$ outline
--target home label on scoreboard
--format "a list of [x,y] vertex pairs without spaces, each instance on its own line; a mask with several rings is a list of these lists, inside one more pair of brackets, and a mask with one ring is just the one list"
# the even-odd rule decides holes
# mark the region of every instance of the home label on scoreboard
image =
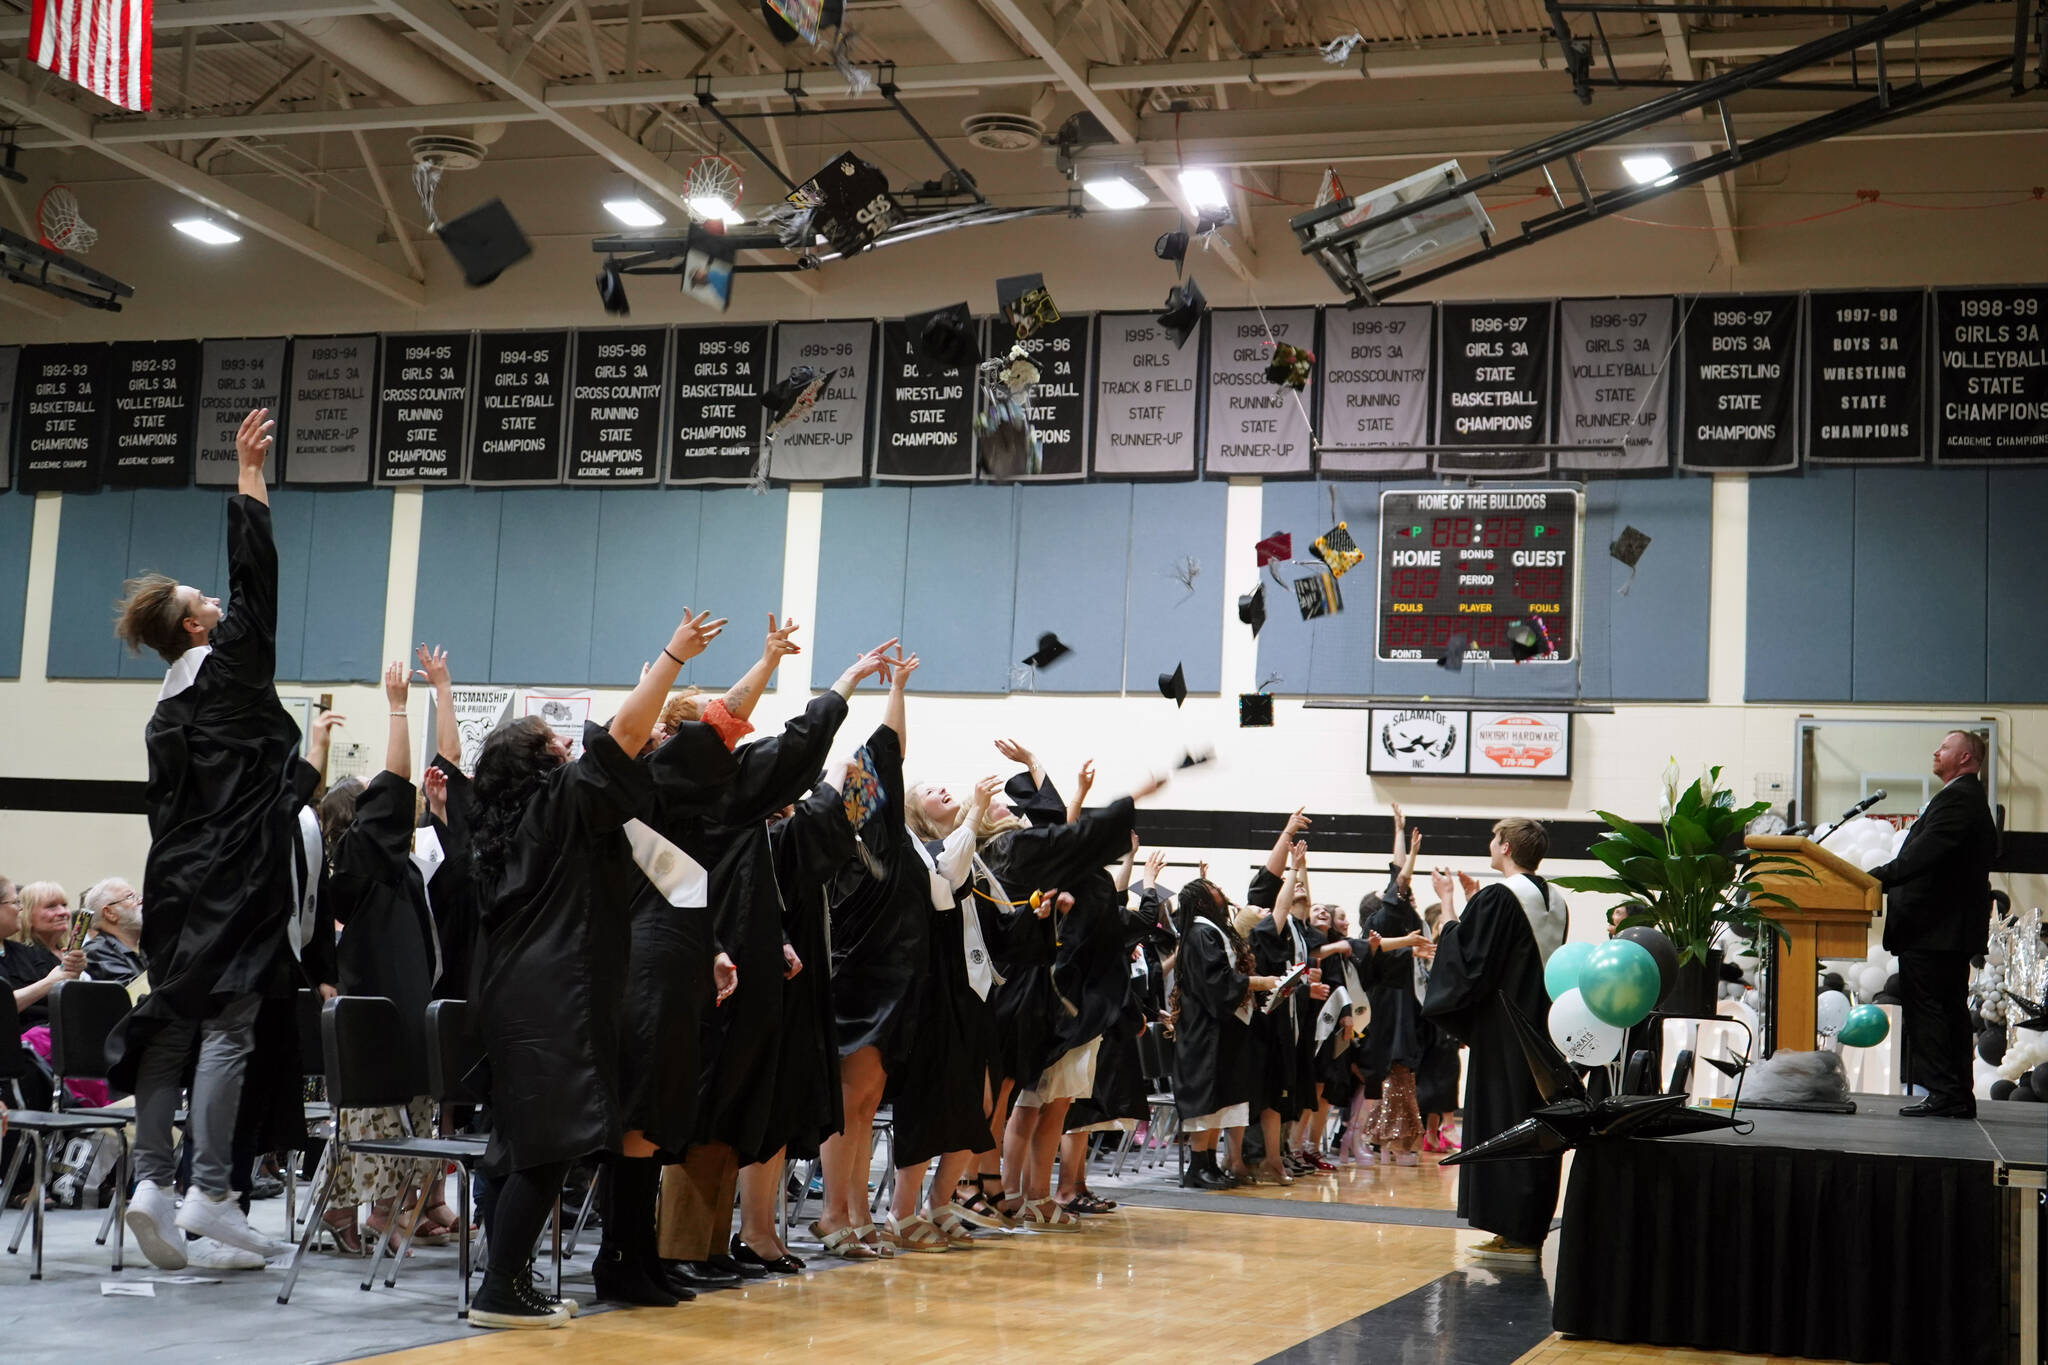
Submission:
[[1576,489],[1387,490],[1381,494],[1377,657],[1384,661],[1439,661],[1454,641],[1463,641],[1468,662],[1508,662],[1514,658],[1507,631],[1515,620],[1539,621],[1553,651],[1529,662],[1562,662],[1574,659],[1579,580],[1578,560],[1582,494]]

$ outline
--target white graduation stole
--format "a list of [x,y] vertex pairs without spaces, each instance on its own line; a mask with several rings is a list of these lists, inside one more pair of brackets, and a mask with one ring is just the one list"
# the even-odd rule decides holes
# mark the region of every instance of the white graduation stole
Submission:
[[1568,911],[1559,892],[1546,884],[1547,897],[1525,873],[1503,879],[1502,884],[1514,894],[1527,920],[1539,952],[1540,959],[1545,965],[1565,940],[1568,924]]
[[958,908],[963,917],[963,954],[971,985],[979,997],[985,1001],[996,980],[981,930],[978,915],[971,906],[960,908],[953,889],[938,869],[934,858],[923,842],[913,835],[911,840],[927,869],[929,894],[933,909],[942,912]]
[[[1195,924],[1205,927],[1215,932],[1224,945],[1224,950],[1227,960],[1233,955],[1228,936],[1220,926],[1209,920],[1198,915],[1194,920]],[[1246,998],[1233,1013],[1240,1023],[1247,1024],[1251,1023],[1253,1007],[1249,993]]]
[[419,872],[427,895],[429,911],[427,927],[434,951],[433,981],[440,980],[443,964],[437,924],[432,913],[432,881],[445,862],[447,855],[434,827],[429,825],[415,829],[413,846],[409,854],[410,861]]
[[317,925],[318,871],[324,859],[324,844],[317,818],[310,806],[301,806],[296,814],[300,846],[291,866],[294,906],[286,927],[288,943],[295,959],[303,961],[304,949],[311,941]]
[[623,831],[631,848],[633,860],[650,882],[674,908],[704,908],[708,906],[708,875],[704,867],[676,845],[636,817],[625,823]]
[[1334,1033],[1342,1016],[1350,1008],[1350,998],[1345,986],[1337,986],[1324,1003],[1317,1018],[1315,1040],[1318,1047]]

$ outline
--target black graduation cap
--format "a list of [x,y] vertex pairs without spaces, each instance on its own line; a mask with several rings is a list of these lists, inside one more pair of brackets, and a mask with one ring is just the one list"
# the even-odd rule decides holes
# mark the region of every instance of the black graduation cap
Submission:
[[1241,728],[1260,728],[1271,727],[1274,723],[1274,699],[1269,693],[1239,694],[1239,723]]
[[1438,660],[1438,666],[1454,673],[1461,670],[1470,646],[1469,637],[1462,635],[1458,635],[1450,638],[1446,643],[1444,655]]
[[797,366],[784,378],[775,382],[761,397],[771,435],[783,426],[806,415],[837,371],[833,370],[821,373],[809,366]]
[[809,226],[815,233],[824,235],[835,251],[848,256],[865,248],[897,221],[897,210],[884,173],[849,151],[843,153],[787,197],[792,202],[810,206],[814,209]]
[[976,326],[967,303],[959,303],[908,317],[905,324],[911,348],[919,363],[918,368],[927,371],[973,371],[982,361]]
[[1255,640],[1266,621],[1266,610],[1264,584],[1260,581],[1251,592],[1238,598],[1238,619],[1251,627]]
[[1061,321],[1061,315],[1045,285],[1043,274],[1035,272],[1016,276],[1000,278],[995,282],[1000,315],[1013,329],[1018,340],[1027,339],[1042,327]]
[[2031,1031],[2048,1031],[2048,1002],[2037,1002],[2015,994],[2008,990],[2004,992],[2009,999],[2023,1007],[2030,1017],[2018,1022],[2018,1027]]
[[1636,567],[1642,555],[1652,542],[1649,536],[1633,526],[1625,526],[1621,533],[1609,546],[1610,556],[1632,569]]
[[1022,662],[1034,668],[1047,667],[1070,652],[1070,647],[1060,641],[1056,634],[1049,632],[1040,634],[1035,652],[1025,657]]
[[621,272],[615,260],[608,259],[597,277],[596,282],[602,305],[607,313],[626,316],[630,310]]
[[[505,269],[532,254],[532,246],[500,198],[494,198],[438,226],[436,231],[463,272],[466,283],[474,288],[494,282]],[[622,288],[618,296],[623,303]]]
[[1206,748],[1185,750],[1176,765],[1177,769],[1185,770],[1205,764],[1213,760],[1215,756],[1213,749]]
[[1516,618],[1509,622],[1504,632],[1514,661],[1521,662],[1548,653],[1547,640],[1532,619]]
[[1161,234],[1155,241],[1155,255],[1162,260],[1169,260],[1175,263],[1177,278],[1182,274],[1190,239],[1182,224],[1170,231]]
[[1172,673],[1161,673],[1158,677],[1158,686],[1162,695],[1175,702],[1177,708],[1183,704],[1188,693],[1182,664],[1178,662]]
[[1208,310],[1206,300],[1196,281],[1191,276],[1171,290],[1156,320],[1175,338],[1177,347],[1182,346],[1200,325],[1201,320]]
[[1335,578],[1327,572],[1318,572],[1296,579],[1293,585],[1298,608],[1304,621],[1312,620],[1342,611],[1341,593]]

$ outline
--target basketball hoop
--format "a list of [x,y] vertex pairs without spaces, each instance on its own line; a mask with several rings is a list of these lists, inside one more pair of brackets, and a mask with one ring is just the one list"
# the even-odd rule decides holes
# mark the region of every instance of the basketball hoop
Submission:
[[684,196],[691,210],[704,220],[730,224],[745,221],[737,208],[743,191],[743,179],[738,165],[727,157],[715,153],[698,157],[689,167],[686,176]]
[[98,233],[82,217],[75,195],[67,186],[55,185],[45,192],[38,204],[37,217],[40,240],[43,247],[68,253],[85,254],[97,242]]

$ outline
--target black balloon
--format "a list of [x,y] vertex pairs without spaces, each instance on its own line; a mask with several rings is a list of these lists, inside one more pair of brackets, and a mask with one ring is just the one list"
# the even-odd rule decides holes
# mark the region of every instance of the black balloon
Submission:
[[2012,1098],[2016,1089],[2015,1081],[2000,1079],[1992,1084],[1990,1088],[1990,1098],[1994,1101],[2004,1101]]
[[2016,1085],[2008,1098],[2013,1101],[2024,1102],[2040,1102],[2040,1098],[2032,1088],[2028,1080],[2024,1079]]
[[1903,993],[1902,976],[1898,973],[1893,973],[1887,979],[1883,988],[1882,994],[1894,997],[1902,997]]
[[2039,1064],[2028,1074],[2027,1081],[2037,1096],[2048,1099],[2048,1063]]
[[1679,963],[1676,949],[1664,932],[1652,926],[1637,926],[1622,930],[1615,936],[1620,939],[1634,942],[1650,953],[1657,966],[1660,978],[1660,999],[1669,994],[1675,984]]
[[1988,1064],[1995,1066],[2002,1063],[2007,1047],[2007,1038],[2004,1030],[1999,1028],[1987,1028],[1978,1035],[1976,1049],[1979,1057]]
[[1846,984],[1843,977],[1837,972],[1831,971],[1824,974],[1821,980],[1821,990],[1830,991],[1846,992]]

